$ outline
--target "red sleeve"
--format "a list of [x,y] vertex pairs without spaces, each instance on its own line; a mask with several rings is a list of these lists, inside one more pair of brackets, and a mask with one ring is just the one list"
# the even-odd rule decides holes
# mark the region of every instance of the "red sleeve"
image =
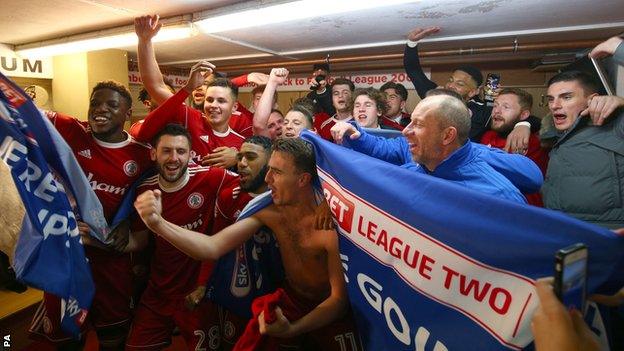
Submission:
[[210,260],[206,260],[201,262],[200,270],[197,279],[197,286],[205,286],[207,283],[212,273],[214,266],[214,261]]
[[246,85],[248,82],[248,76],[245,74],[231,79],[232,84],[238,87],[240,87]]
[[253,114],[243,106],[239,103],[237,113],[232,115],[229,122],[229,126],[237,133],[241,135],[246,138],[253,136]]
[[72,138],[78,137],[84,134],[88,125],[88,121],[81,121],[71,116],[64,114],[52,111],[45,111],[46,116],[65,140],[69,140]]
[[[224,206],[231,206],[224,203],[231,197],[233,187],[238,185],[238,176],[231,172],[219,168],[215,168],[223,171],[223,175],[221,183],[217,191],[217,199],[215,205],[215,217],[213,220],[212,229],[210,232],[211,235],[228,226],[233,223],[233,220],[226,217],[221,210]],[[210,277],[214,267],[214,261],[210,260],[202,261],[200,271],[197,280],[197,286],[205,286],[207,283]]]
[[542,175],[545,177],[548,165],[549,157],[548,153],[542,148],[539,138],[536,133],[532,133],[529,139],[529,144],[526,156],[535,162],[542,172]]
[[138,134],[139,134],[141,127],[143,123],[143,120],[141,120],[136,122],[131,125],[128,131],[128,133],[136,139]]
[[321,124],[322,126],[323,122],[332,117],[328,115],[328,114],[324,112],[321,112],[314,115],[313,124],[314,128],[318,131],[317,132],[321,129]]
[[143,142],[150,142],[157,133],[165,126],[169,123],[179,123],[183,124],[186,120],[187,114],[191,117],[193,109],[188,108],[183,102],[190,95],[183,89],[182,89],[168,99],[155,110],[150,113],[144,120],[136,135],[133,135],[136,140]]

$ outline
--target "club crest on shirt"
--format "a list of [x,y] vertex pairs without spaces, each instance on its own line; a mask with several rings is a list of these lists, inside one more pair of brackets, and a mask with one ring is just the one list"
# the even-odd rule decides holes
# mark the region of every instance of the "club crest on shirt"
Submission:
[[210,142],[209,141],[209,135],[201,135],[199,138],[206,143]]
[[199,193],[198,192],[194,192],[188,197],[187,202],[188,206],[193,209],[197,209],[201,207],[204,201],[204,197]]
[[131,177],[136,175],[138,171],[138,165],[136,161],[132,160],[129,160],[124,163],[123,168],[124,172],[127,176],[131,176]]

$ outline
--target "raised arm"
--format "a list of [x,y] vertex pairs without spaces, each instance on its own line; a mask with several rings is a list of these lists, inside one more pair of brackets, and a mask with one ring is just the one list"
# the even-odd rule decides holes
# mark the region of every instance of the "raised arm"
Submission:
[[162,217],[161,191],[157,190],[152,191],[148,190],[140,195],[135,202],[135,206],[141,218],[149,229],[156,234],[164,238],[181,251],[193,258],[197,260],[215,260],[244,243],[248,239],[262,227],[262,222],[255,217],[249,217],[239,221],[211,236],[201,233],[189,230],[169,222]]
[[399,166],[411,162],[412,160],[407,142],[404,137],[392,138],[387,138],[371,135],[362,130],[358,125],[340,121],[331,128],[332,135],[336,142],[341,143],[345,146],[359,152],[367,155]]
[[425,28],[416,28],[409,32],[407,36],[408,42],[404,50],[404,59],[403,57],[404,69],[411,80],[418,94],[423,99],[428,91],[437,87],[437,84],[430,80],[425,74],[420,63],[417,42],[426,37],[440,31],[440,27],[429,27]]
[[185,100],[193,90],[196,87],[202,84],[205,76],[211,73],[215,66],[207,61],[200,61],[192,67],[187,84],[179,91],[164,102],[155,110],[149,113],[136,133],[133,137],[139,141],[144,142],[151,142],[152,138],[163,128],[169,123],[180,123],[184,124],[188,118],[198,118],[193,116],[201,115],[198,111],[188,108],[183,104]]
[[610,56],[613,56],[616,62],[621,65],[624,65],[624,45],[622,45],[624,39],[618,36],[614,36],[597,45],[590,53],[589,56],[595,58],[602,58]]
[[138,38],[138,63],[140,76],[144,86],[152,99],[161,105],[165,100],[174,95],[164,83],[163,77],[155,57],[155,52],[152,43],[152,38],[157,35],[162,25],[159,21],[159,15],[152,16],[143,16],[135,18],[135,32]]
[[253,135],[260,135],[270,137],[267,126],[269,117],[273,108],[274,97],[277,86],[284,83],[289,73],[287,69],[283,68],[272,68],[268,81],[256,108],[253,119]]

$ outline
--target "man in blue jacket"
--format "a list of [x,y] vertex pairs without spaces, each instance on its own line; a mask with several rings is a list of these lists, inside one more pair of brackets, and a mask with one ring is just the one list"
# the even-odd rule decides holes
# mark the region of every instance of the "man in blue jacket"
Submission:
[[469,141],[468,136],[470,129],[470,113],[462,101],[454,97],[446,95],[438,95],[425,98],[416,107],[411,118],[411,122],[403,132],[405,138],[387,139],[371,135],[353,125],[346,123],[339,123],[331,129],[335,140],[342,140],[346,146],[374,157],[423,173],[458,183],[472,189],[521,203],[527,203],[521,192],[536,192],[541,186],[543,179],[539,168],[529,159],[523,156],[504,153]]

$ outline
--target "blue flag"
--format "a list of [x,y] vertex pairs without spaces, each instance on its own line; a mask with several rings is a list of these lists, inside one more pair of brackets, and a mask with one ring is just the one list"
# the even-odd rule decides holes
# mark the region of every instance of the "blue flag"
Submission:
[[553,275],[554,255],[557,250],[578,242],[585,243],[589,250],[588,292],[614,292],[624,285],[624,239],[605,229],[575,219],[561,213],[498,199],[431,176],[418,174],[325,141],[305,131],[301,136],[314,146],[318,170],[324,194],[338,225],[340,248],[349,296],[356,320],[367,350],[495,350],[522,349],[532,344],[530,322],[538,301],[534,288],[534,279]]
[[68,171],[60,163],[61,157],[51,161],[50,154],[54,148],[45,123],[51,124],[39,112],[24,92],[0,74],[0,157],[9,166],[16,187],[23,201],[26,212],[21,233],[17,244],[15,258],[16,272],[19,278],[30,285],[54,294],[63,300],[62,327],[73,335],[78,335],[80,326],[84,322],[94,294],[94,286],[77,228],[76,216],[71,207],[66,191],[71,184],[68,180]]
[[[277,283],[282,281],[284,273],[278,246],[275,238],[271,230],[263,226],[254,236],[239,247],[220,258],[216,263],[207,286],[206,298],[215,302],[241,317],[251,318],[251,304],[255,298],[273,292],[277,287]],[[248,203],[236,219],[241,220],[250,216],[272,203],[270,192],[265,192]]]

